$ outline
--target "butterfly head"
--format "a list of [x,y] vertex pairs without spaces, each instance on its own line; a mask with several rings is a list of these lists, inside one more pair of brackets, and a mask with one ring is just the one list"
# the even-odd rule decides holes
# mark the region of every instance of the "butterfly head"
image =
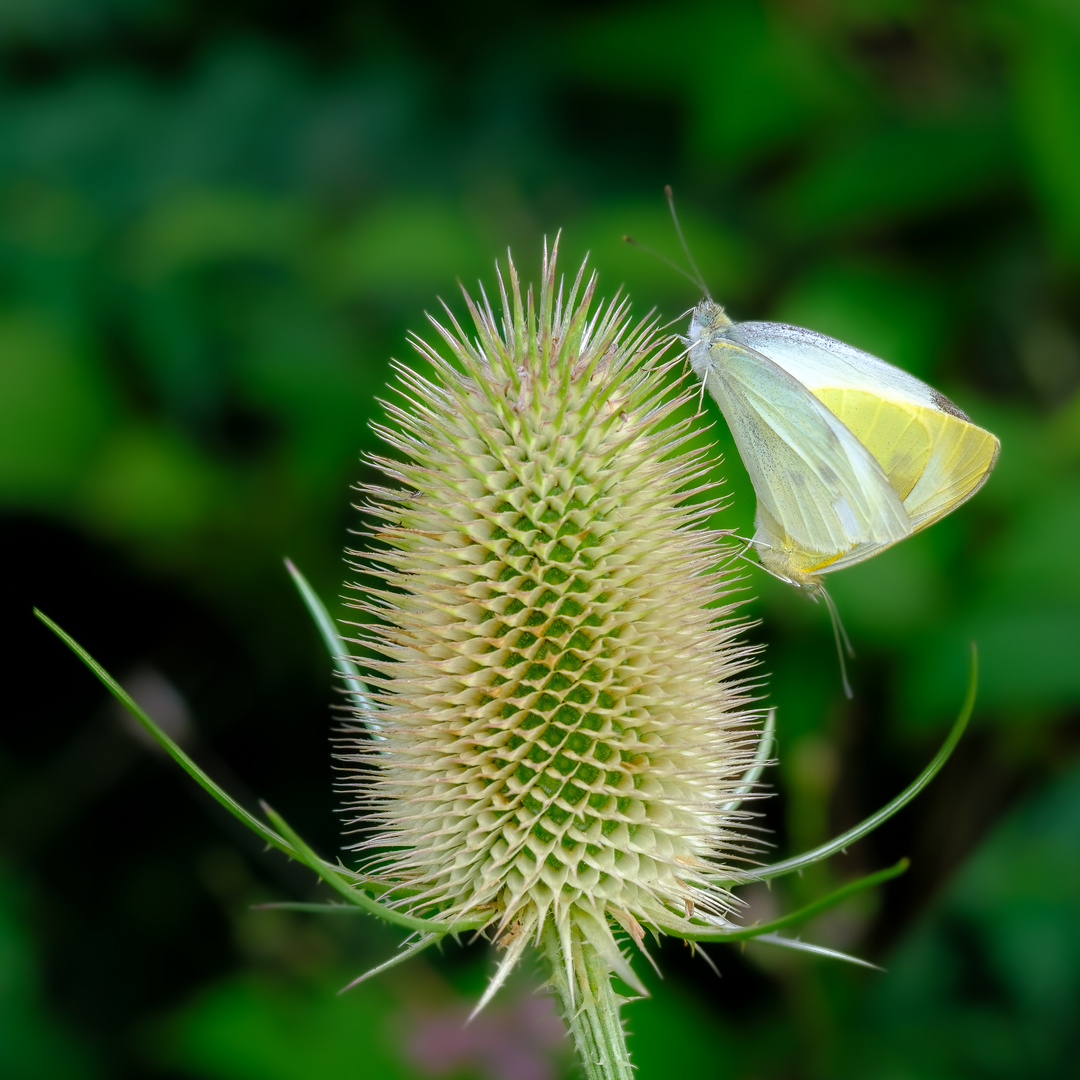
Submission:
[[705,298],[696,305],[689,329],[689,339],[692,344],[705,337],[718,333],[723,333],[729,328],[734,325],[732,321],[725,313],[723,307],[711,299]]
[[694,310],[686,341],[689,346],[689,358],[691,366],[697,375],[702,378],[708,365],[708,348],[716,338],[724,335],[735,324],[726,315],[723,308],[710,298],[705,298],[698,303]]

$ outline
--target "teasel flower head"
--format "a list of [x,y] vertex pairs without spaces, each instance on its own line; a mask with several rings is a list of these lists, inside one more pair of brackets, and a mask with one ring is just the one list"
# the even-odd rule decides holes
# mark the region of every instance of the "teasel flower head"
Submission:
[[596,278],[583,265],[569,289],[556,273],[557,243],[544,257],[540,290],[523,294],[513,263],[499,281],[499,314],[486,297],[465,300],[473,327],[430,319],[442,350],[416,337],[411,342],[434,375],[396,366],[403,403],[387,405],[393,425],[377,429],[401,457],[372,459],[394,486],[365,488],[372,544],[352,555],[368,580],[357,589],[366,645],[374,651],[371,703],[344,734],[344,785],[367,881],[380,881],[387,903],[418,918],[483,926],[505,951],[485,1001],[531,942],[550,957],[555,986],[568,1014],[594,999],[611,974],[645,992],[618,941],[729,924],[734,898],[719,884],[739,879],[735,866],[749,850],[736,800],[759,739],[747,674],[753,651],[744,643],[720,535],[708,528],[707,452],[688,449],[691,419],[676,416],[688,396],[670,388],[667,338],[649,321],[632,324],[626,299],[596,304]]

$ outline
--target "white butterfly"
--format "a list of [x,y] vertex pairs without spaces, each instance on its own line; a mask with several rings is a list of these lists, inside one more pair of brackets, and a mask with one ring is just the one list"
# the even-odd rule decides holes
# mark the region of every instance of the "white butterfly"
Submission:
[[783,324],[762,322],[733,323],[716,303],[706,298],[696,307],[689,330],[689,361],[725,416],[758,498],[754,543],[764,567],[791,584],[803,586],[819,585],[821,575],[861,562],[940,518],[972,496],[986,480],[1000,450],[998,438],[976,425],[944,396],[914,377],[872,355],[816,332]]
[[778,323],[758,322],[733,323],[717,303],[705,298],[695,308],[688,335],[690,365],[721,408],[758,497],[753,542],[763,566],[778,577],[828,600],[820,576],[861,562],[937,520],[970,498],[985,483],[1001,447],[996,436],[977,426],[943,395],[909,374],[872,355],[813,331]]

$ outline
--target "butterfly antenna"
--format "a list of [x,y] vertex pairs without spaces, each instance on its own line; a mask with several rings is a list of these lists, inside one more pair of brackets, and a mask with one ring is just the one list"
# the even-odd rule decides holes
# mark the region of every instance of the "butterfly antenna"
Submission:
[[702,282],[672,260],[661,253],[630,236],[624,234],[621,240],[658,259],[700,289],[702,288]]
[[855,654],[845,630],[834,602],[823,585],[817,584],[815,588],[815,594],[821,597],[825,604],[829,613],[835,640],[845,695],[849,700],[853,698],[853,692],[848,679],[844,655],[845,651],[853,659]]
[[664,191],[672,218],[681,246],[691,268],[697,278],[692,278],[709,300],[712,298],[702,275],[691,253],[676,213],[671,185],[665,185]]

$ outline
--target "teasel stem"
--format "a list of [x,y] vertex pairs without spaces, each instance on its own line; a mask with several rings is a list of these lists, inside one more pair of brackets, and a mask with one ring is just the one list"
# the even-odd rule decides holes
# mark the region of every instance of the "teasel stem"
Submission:
[[553,922],[548,921],[541,939],[541,950],[552,972],[549,984],[557,1000],[574,1043],[587,1080],[632,1080],[634,1073],[626,1043],[626,1033],[620,1018],[621,1005],[626,1001],[612,986],[609,963],[576,928],[571,931],[569,942],[562,940]]

